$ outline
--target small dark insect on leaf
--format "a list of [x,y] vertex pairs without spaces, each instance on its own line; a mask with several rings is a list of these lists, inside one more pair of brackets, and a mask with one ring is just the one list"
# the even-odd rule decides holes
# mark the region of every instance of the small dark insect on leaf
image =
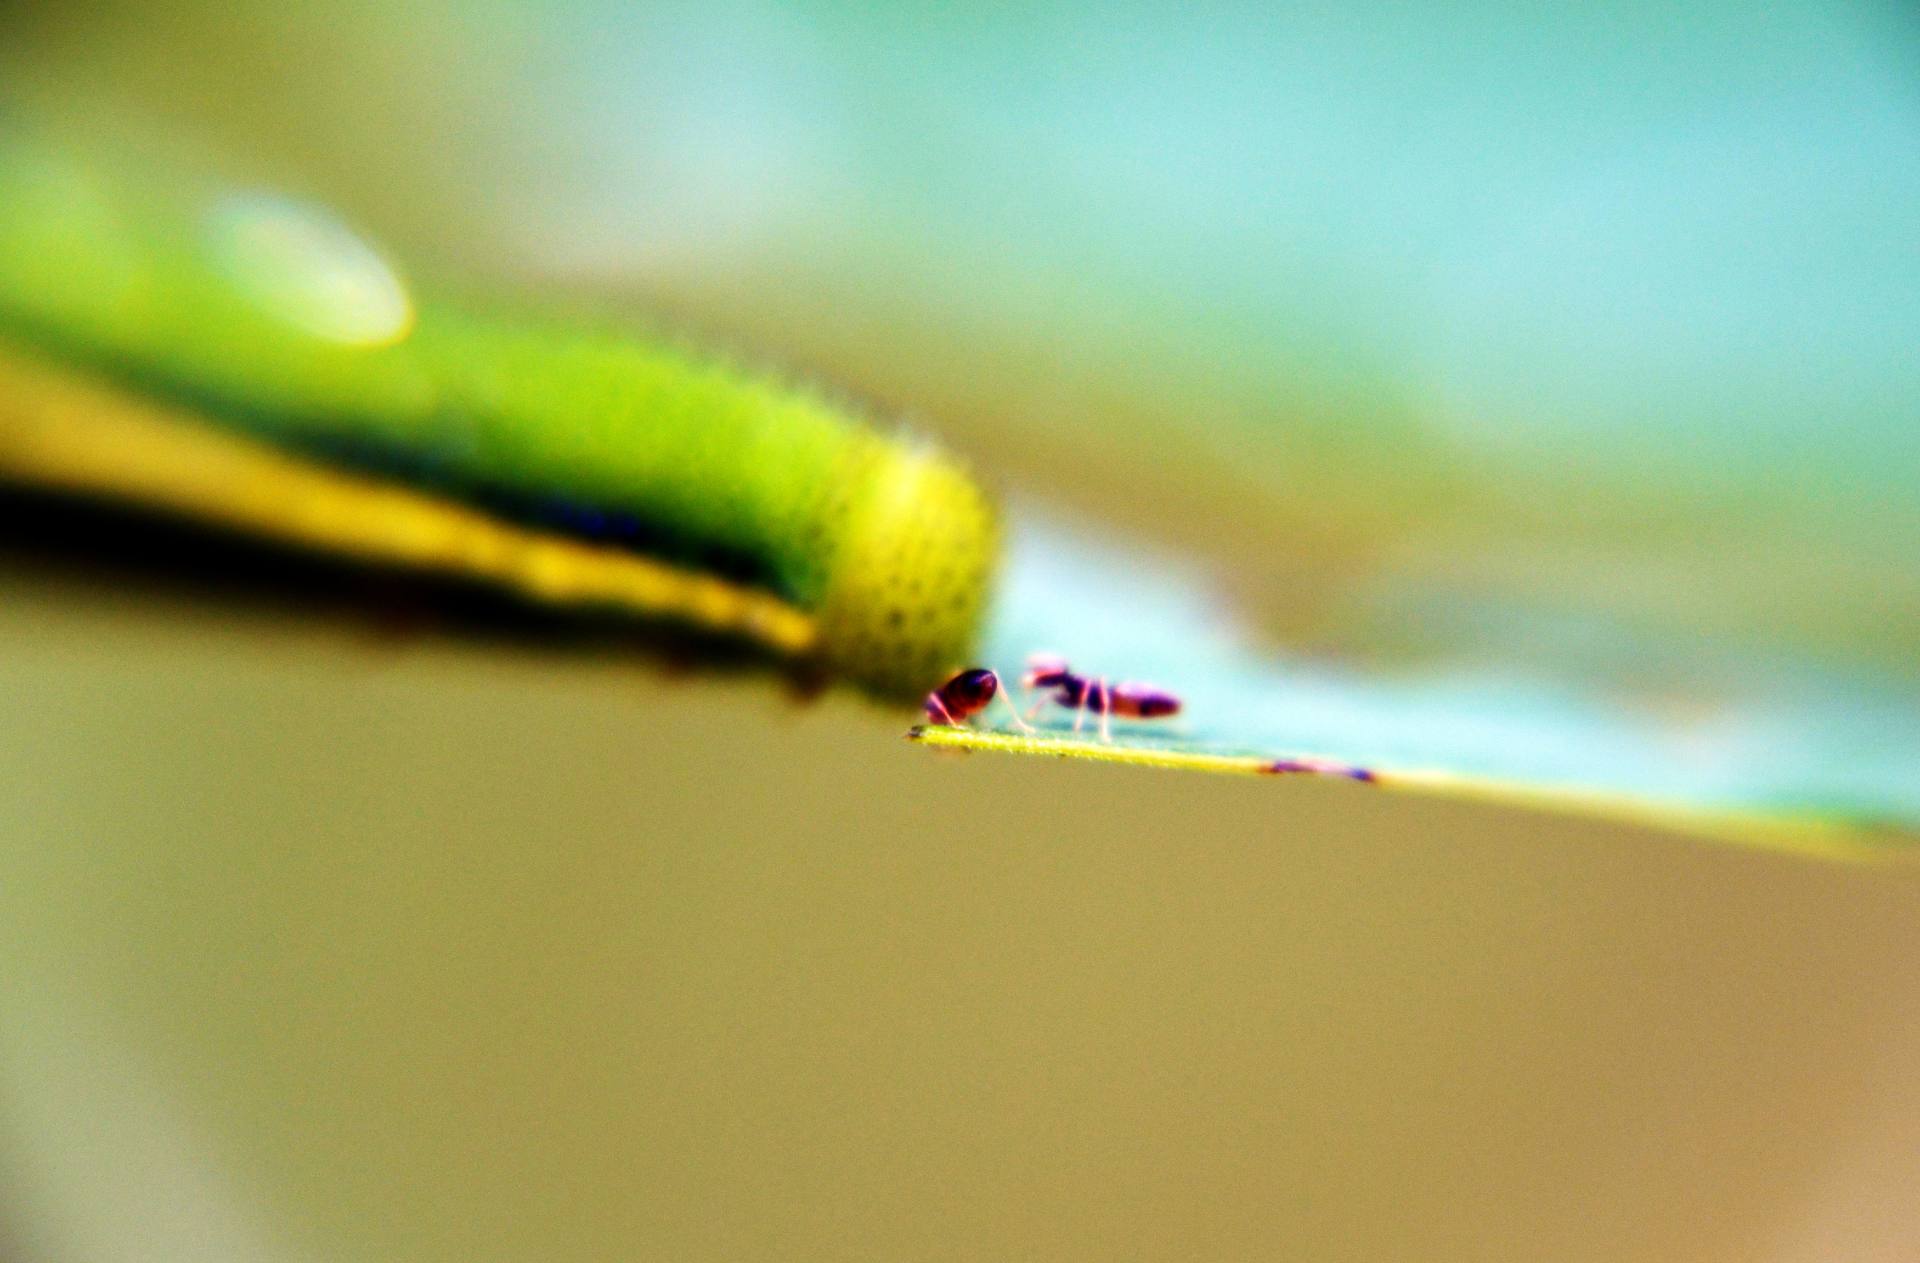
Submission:
[[925,709],[928,717],[936,723],[959,725],[985,708],[1001,690],[996,672],[985,668],[969,668],[958,673],[927,695]]

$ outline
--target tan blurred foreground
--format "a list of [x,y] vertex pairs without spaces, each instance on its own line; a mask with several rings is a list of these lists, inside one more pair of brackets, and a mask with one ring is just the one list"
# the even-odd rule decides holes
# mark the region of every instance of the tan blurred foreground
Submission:
[[1229,780],[1002,759],[934,757],[897,739],[905,720],[840,700],[800,709],[760,683],[668,680],[646,661],[522,652],[432,634],[388,644],[333,622],[125,596],[32,569],[0,572],[0,1065],[6,1257],[26,1260],[1141,1259],[1896,1260],[1920,1253],[1920,881],[1908,872],[1829,866],[1502,810],[1381,795],[1351,785]]

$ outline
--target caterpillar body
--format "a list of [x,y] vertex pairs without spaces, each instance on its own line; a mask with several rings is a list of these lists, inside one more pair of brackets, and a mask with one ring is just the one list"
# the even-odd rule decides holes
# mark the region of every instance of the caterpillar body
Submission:
[[821,395],[664,340],[542,316],[484,310],[417,294],[379,253],[317,209],[288,199],[117,168],[21,137],[0,137],[0,474],[133,500],[300,544],[476,576],[542,602],[605,605],[741,636],[887,695],[913,697],[967,658],[997,555],[998,525],[993,503],[956,461],[925,441],[894,435]]

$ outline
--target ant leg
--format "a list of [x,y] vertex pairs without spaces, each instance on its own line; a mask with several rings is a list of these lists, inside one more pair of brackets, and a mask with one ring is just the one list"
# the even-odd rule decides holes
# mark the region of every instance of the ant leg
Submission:
[[1081,732],[1087,712],[1090,685],[1082,688],[1075,707],[1075,721],[1072,732],[1077,736]]
[[1100,709],[1101,739],[1104,744],[1112,744],[1111,724],[1112,700],[1111,690],[1104,678],[1097,683],[1100,693]]
[[939,715],[936,721],[948,726],[960,726],[936,694],[929,694],[927,701],[929,706],[938,710]]
[[1007,695],[1006,691],[1000,691],[996,694],[1002,702],[1006,706],[1013,721],[1020,731],[1029,735],[1033,732],[1032,728],[1021,715],[1018,708]]

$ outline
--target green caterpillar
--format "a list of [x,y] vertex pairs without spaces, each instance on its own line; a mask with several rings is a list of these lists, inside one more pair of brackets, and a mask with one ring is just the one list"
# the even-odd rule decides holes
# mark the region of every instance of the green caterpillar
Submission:
[[[380,255],[322,213],[297,202],[89,161],[27,139],[0,137],[0,337],[32,356],[0,403],[0,474],[75,485],[316,544],[478,573],[537,599],[611,604],[741,634],[887,695],[916,694],[967,658],[997,553],[996,510],[956,462],[922,441],[889,435],[825,398],[673,344],[551,318],[486,311],[415,295]],[[432,549],[370,538],[388,510],[366,496],[399,487],[446,508],[431,529],[454,541]],[[136,431],[115,431],[118,461],[72,437],[90,416],[146,408]],[[218,432],[183,457],[158,437],[184,425]],[[83,402],[48,369],[81,369],[104,393]],[[280,524],[265,488],[304,508],[300,524]],[[655,565],[631,583],[595,566]],[[414,498],[397,523],[428,511]]]

